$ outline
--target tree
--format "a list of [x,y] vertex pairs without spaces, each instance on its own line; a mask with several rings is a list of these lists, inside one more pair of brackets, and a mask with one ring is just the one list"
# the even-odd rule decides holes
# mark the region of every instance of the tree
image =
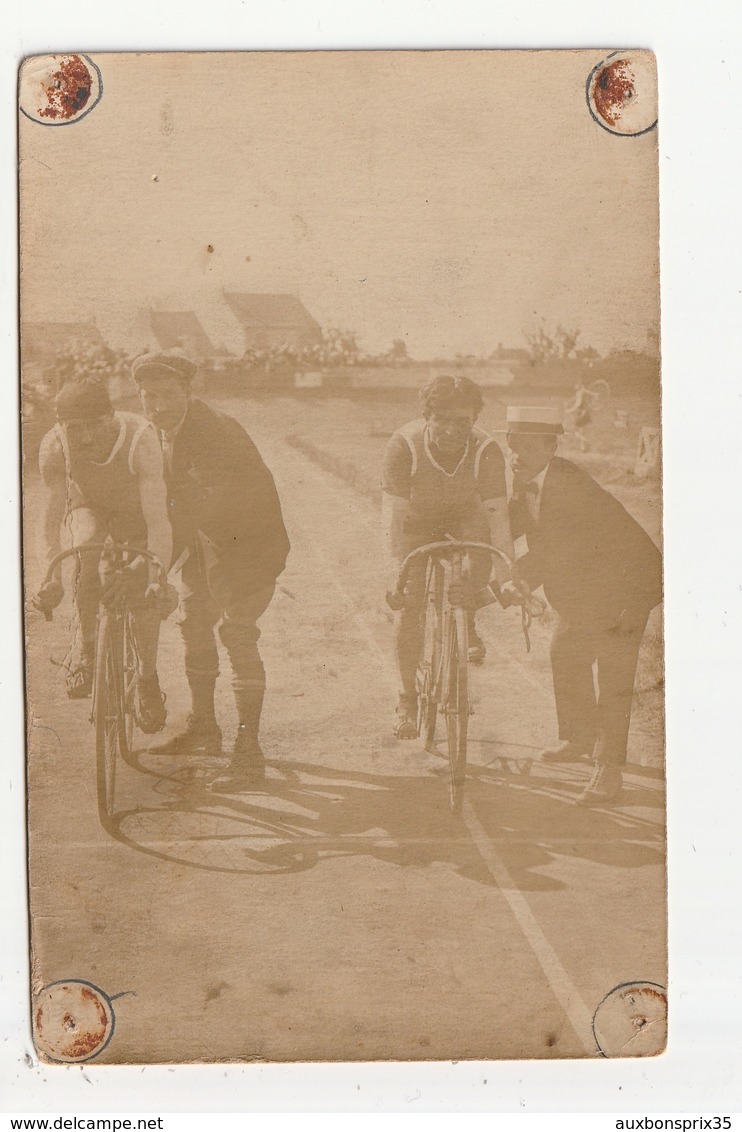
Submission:
[[330,328],[322,332],[325,346],[332,351],[342,355],[356,357],[359,352],[359,347],[356,334],[354,332],[343,330],[336,328]]
[[407,346],[404,340],[396,337],[392,342],[391,347],[389,351],[389,355],[392,359],[400,361],[407,360],[408,356]]
[[524,331],[524,337],[529,349],[531,364],[536,365],[545,363],[554,359],[559,356],[560,350],[553,337],[546,332],[544,325],[540,325],[536,330]]
[[581,333],[579,329],[569,330],[558,324],[553,332],[548,331],[544,320],[536,330],[524,330],[524,337],[529,348],[531,364],[535,365],[556,361],[557,359],[566,360],[574,358],[576,349],[576,345]]

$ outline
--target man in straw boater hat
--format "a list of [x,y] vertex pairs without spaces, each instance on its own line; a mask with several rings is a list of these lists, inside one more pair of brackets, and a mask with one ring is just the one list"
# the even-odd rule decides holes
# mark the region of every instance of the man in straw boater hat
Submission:
[[162,444],[172,526],[175,564],[180,563],[181,589],[180,625],[185,647],[185,668],[191,696],[191,710],[185,731],[155,750],[158,754],[189,755],[221,753],[222,735],[215,716],[215,689],[219,668],[215,627],[229,657],[238,725],[229,770],[210,787],[225,792],[239,792],[261,786],[265,776],[265,762],[258,736],[265,689],[265,673],[258,647],[260,632],[257,623],[273,597],[277,578],[285,567],[289,544],[273,478],[248,434],[236,420],[191,396],[197,365],[175,350],[139,356],[131,366],[146,417],[154,424]]
[[[540,755],[545,762],[571,762],[593,757],[596,770],[578,801],[586,805],[611,801],[621,790],[639,649],[650,612],[662,597],[662,569],[660,552],[638,522],[582,468],[556,455],[558,437],[563,431],[558,411],[551,408],[510,406],[507,412],[507,435],[513,479],[510,515],[513,538],[525,535],[528,550],[515,564],[522,588],[529,592],[541,586],[558,619],[550,649],[560,744]],[[597,667],[598,694],[596,699],[592,665]]]

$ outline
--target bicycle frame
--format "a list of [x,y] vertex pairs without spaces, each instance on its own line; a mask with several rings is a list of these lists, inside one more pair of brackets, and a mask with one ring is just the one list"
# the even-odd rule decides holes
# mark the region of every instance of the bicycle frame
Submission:
[[511,568],[512,564],[507,555],[488,544],[449,539],[420,546],[406,557],[402,565],[395,593],[387,596],[392,608],[403,608],[404,592],[413,564],[425,557],[428,562],[420,614],[424,635],[417,671],[418,713],[416,731],[425,733],[426,748],[435,753],[434,741],[436,721],[439,711],[445,720],[448,748],[450,809],[459,814],[463,801],[467,751],[468,721],[471,710],[469,696],[468,621],[464,608],[450,601],[451,588],[460,590],[464,577],[464,556],[470,551],[485,551],[492,559],[498,557]]

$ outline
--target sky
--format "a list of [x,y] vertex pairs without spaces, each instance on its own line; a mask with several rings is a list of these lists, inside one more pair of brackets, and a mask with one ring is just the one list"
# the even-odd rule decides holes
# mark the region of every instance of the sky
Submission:
[[413,358],[489,352],[499,344],[523,345],[523,333],[542,323],[580,329],[580,346],[642,348],[658,323],[657,136],[618,137],[599,127],[587,110],[585,79],[605,51],[563,52],[419,52],[95,55],[103,77],[103,98],[81,121],[53,129],[21,117],[22,318],[29,321],[96,320],[109,337],[124,339],[142,308],[195,309],[215,339],[230,337],[219,321],[221,290],[296,293],[321,325],[355,330],[364,348],[375,353],[401,337]]

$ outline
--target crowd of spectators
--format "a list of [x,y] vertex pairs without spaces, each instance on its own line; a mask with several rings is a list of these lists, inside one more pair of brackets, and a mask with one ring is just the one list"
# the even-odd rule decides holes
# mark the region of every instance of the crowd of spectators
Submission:
[[134,356],[120,349],[112,349],[102,344],[77,344],[71,343],[50,357],[35,359],[24,365],[24,392],[27,403],[40,404],[53,401],[58,391],[67,381],[79,379],[97,379],[108,384],[117,379],[123,382],[130,378],[130,364]]
[[361,350],[353,333],[331,329],[323,332],[322,341],[311,345],[297,346],[287,343],[277,346],[256,347],[248,348],[241,358],[223,356],[212,360],[209,368],[244,379],[265,377],[273,379],[291,379],[294,374],[309,371],[341,369],[359,366],[392,366],[410,364],[403,340],[396,340],[388,351],[372,355]]
[[[398,339],[387,352],[372,355],[361,351],[354,333],[335,330],[323,331],[322,341],[308,346],[283,345],[248,348],[240,358],[226,353],[207,358],[195,358],[207,380],[210,374],[219,374],[228,379],[232,377],[247,382],[268,379],[272,382],[291,381],[296,373],[359,366],[375,366],[406,365],[409,361],[404,343]],[[80,378],[97,378],[116,388],[123,388],[130,375],[130,366],[134,357],[150,348],[146,345],[132,354],[120,349],[113,349],[103,344],[70,343],[51,358],[38,359],[23,368],[27,371],[24,383],[27,403],[51,402],[65,381]],[[189,353],[185,343],[183,351]]]

